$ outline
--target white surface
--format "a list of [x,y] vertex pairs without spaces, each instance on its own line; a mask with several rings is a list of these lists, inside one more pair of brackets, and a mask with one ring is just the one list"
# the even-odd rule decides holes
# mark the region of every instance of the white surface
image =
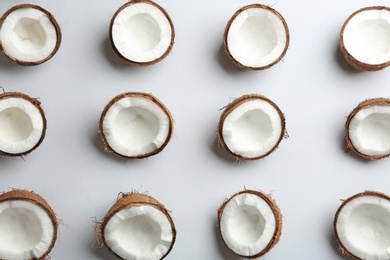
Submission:
[[[170,209],[178,232],[174,248],[166,259],[238,260],[221,242],[216,228],[217,210],[224,199],[246,187],[272,193],[284,215],[283,232],[280,241],[264,259],[283,259],[287,255],[292,259],[338,260],[343,258],[336,250],[332,226],[334,215],[342,199],[367,189],[389,192],[390,160],[367,162],[345,153],[344,128],[346,117],[361,100],[381,96],[390,97],[390,69],[370,73],[356,72],[346,65],[338,53],[339,31],[348,15],[369,3],[355,0],[307,1],[302,0],[270,2],[288,21],[291,34],[291,45],[283,61],[265,71],[243,71],[236,69],[221,50],[225,25],[235,11],[248,3],[243,1],[209,1],[206,6],[197,1],[158,1],[168,11],[176,26],[177,39],[172,54],[156,65],[145,68],[137,68],[126,65],[118,59],[111,49],[108,39],[108,29],[111,16],[124,1],[101,2],[98,6],[92,1],[36,1],[54,14],[63,30],[64,37],[60,50],[50,61],[35,67],[22,67],[9,61],[4,55],[0,55],[0,84],[9,91],[18,90],[41,99],[48,121],[47,135],[40,147],[24,159],[0,157],[0,190],[8,190],[13,187],[33,190],[46,198],[65,225],[60,227],[60,237],[51,255],[55,260],[82,259],[115,259],[104,249],[92,248],[95,240],[92,217],[102,218],[114,201],[119,192],[134,189],[148,192]],[[130,161],[103,152],[97,132],[100,113],[112,97],[126,91],[149,91],[166,104],[175,118],[175,135],[162,153],[146,160]],[[263,160],[244,164],[234,163],[217,143],[216,131],[221,109],[230,99],[249,93],[260,93],[274,101],[286,115],[286,125],[290,138],[283,141],[275,152]],[[1,13],[22,0],[2,0],[0,7]],[[375,0],[368,4],[385,5],[389,2]]]

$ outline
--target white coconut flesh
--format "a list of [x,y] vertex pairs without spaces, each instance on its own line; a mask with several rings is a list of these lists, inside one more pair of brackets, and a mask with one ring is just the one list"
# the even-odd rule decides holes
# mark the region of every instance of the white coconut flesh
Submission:
[[253,8],[245,9],[236,16],[232,22],[228,31],[227,40],[228,49],[233,58],[243,65],[249,67],[263,67],[271,64],[278,60],[286,48],[287,41],[287,34],[286,29],[280,17],[268,9],[258,8]]
[[363,154],[371,156],[384,156],[390,154],[390,106],[379,106],[372,106],[361,109],[351,120],[349,127],[349,136],[352,143],[356,150]]
[[116,152],[122,155],[130,157],[140,156],[154,152],[162,146],[166,141],[169,135],[170,127],[170,118],[159,106],[152,102],[145,99],[133,97],[127,97],[121,99],[112,105],[107,111],[103,121],[103,131],[107,141],[111,148]]
[[266,154],[272,150],[279,141],[282,130],[282,121],[278,112],[271,104],[264,100],[257,99],[248,101],[236,107],[225,119],[223,123],[222,134],[224,142],[231,152],[246,158],[255,158]]
[[21,200],[8,200],[0,203],[0,259],[14,260],[27,259],[34,259],[39,258],[45,254],[49,249],[53,240],[54,232],[54,226],[50,217],[44,209],[32,202]]
[[142,205],[121,210],[113,215],[108,221],[104,230],[105,243],[111,250],[123,259],[134,260],[144,260],[161,259],[170,250],[173,239],[172,226],[166,215],[155,207],[147,205]]
[[372,10],[366,10],[356,13],[345,26],[343,34],[343,40],[346,50],[357,60],[363,63],[374,65],[385,63],[390,61],[390,12],[387,10],[378,10],[374,9]]
[[31,8],[23,8],[17,9],[10,13],[5,19],[1,27],[0,36],[0,40],[3,48],[9,55],[18,60],[23,62],[38,62],[47,59],[52,54],[56,47],[57,41],[57,33],[56,28],[45,13],[37,9],[29,7]]
[[226,205],[223,210],[220,222],[220,229],[223,239],[229,248],[236,253],[243,256],[252,256],[257,254],[262,251],[268,246],[274,235],[276,227],[276,220],[272,210],[268,203],[258,196],[252,194],[245,193],[234,196]]
[[344,205],[338,215],[336,226],[336,230],[340,241],[347,250],[354,255],[362,259],[371,260],[390,259],[390,204],[389,200],[376,196],[361,196],[354,199]]
[[14,97],[12,98],[7,98],[0,100],[0,150],[6,153],[13,154],[17,154],[24,153],[34,148],[41,138],[44,130],[44,124],[43,117],[39,109],[29,101],[23,98],[18,98]]
[[165,54],[171,45],[172,33],[172,29],[171,24],[163,12],[158,8],[152,4],[140,3],[136,3],[128,6],[121,10],[114,19],[112,26],[112,39],[115,46],[119,53],[127,59],[134,62],[144,63],[156,60]]

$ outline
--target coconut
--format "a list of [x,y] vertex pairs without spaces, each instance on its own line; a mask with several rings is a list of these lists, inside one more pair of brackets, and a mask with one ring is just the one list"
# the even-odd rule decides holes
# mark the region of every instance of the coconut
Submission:
[[347,119],[345,127],[345,135],[347,148],[363,158],[370,160],[376,160],[390,156],[390,99],[384,98],[375,98],[366,100],[358,104],[358,105],[350,114]]
[[250,94],[239,97],[229,104],[222,113],[218,127],[218,134],[220,142],[233,156],[240,160],[255,160],[265,157],[271,153],[277,148],[283,137],[287,136],[285,125],[285,118],[283,114],[276,104],[264,96],[257,94]]
[[371,6],[369,7],[363,8],[355,12],[347,19],[342,27],[340,34],[340,51],[344,56],[346,61],[358,70],[373,71],[380,70],[390,65],[390,8],[382,6]]
[[99,232],[102,236],[103,244],[114,254],[122,259],[133,260],[137,259],[150,260],[162,259],[169,254],[175,242],[176,236],[176,230],[172,219],[167,209],[159,202],[154,198],[145,194],[135,193],[131,193],[121,194],[121,196],[108,212],[102,221]]
[[219,231],[222,238],[227,247],[239,256],[251,259],[261,257],[272,249],[277,243],[281,235],[282,227],[282,215],[275,201],[268,195],[259,191],[249,190],[245,190],[235,194],[230,198],[224,202],[218,211],[218,221]]
[[54,246],[57,236],[58,224],[57,219],[55,214],[47,202],[40,196],[32,192],[24,190],[13,190],[0,195],[0,259],[17,260],[43,259],[47,256]]
[[145,66],[154,64],[162,60],[170,53],[174,43],[175,33],[174,26],[171,19],[168,14],[161,6],[149,0],[133,0],[120,7],[114,15],[111,21],[110,28],[110,39],[112,47],[116,54],[125,61],[133,65],[140,66]]
[[383,193],[372,191],[365,191],[351,197],[344,201],[337,211],[334,221],[334,231],[339,248],[342,253],[359,259],[372,260],[390,259],[390,197]]
[[28,66],[41,64],[53,57],[60,47],[61,39],[61,30],[59,25],[52,14],[46,10],[38,6],[30,4],[23,4],[12,7],[4,14],[0,20],[0,47],[6,55],[12,60],[22,65]]
[[112,151],[117,154],[127,158],[139,159],[157,154],[163,150],[168,143],[173,133],[173,119],[169,111],[162,102],[150,94],[138,92],[127,92],[116,96],[110,101],[104,109],[100,118],[99,131],[103,141],[106,151]]
[[44,112],[40,105],[40,101],[20,92],[6,92],[0,95],[0,154],[10,156],[24,156],[36,149],[44,139],[46,131],[46,120]]
[[290,37],[287,23],[280,13],[268,6],[260,4],[252,4],[243,7],[236,12],[229,21],[226,27],[224,35],[224,49],[230,59],[238,66],[245,69],[260,70],[269,68],[279,62],[283,57],[288,49]]

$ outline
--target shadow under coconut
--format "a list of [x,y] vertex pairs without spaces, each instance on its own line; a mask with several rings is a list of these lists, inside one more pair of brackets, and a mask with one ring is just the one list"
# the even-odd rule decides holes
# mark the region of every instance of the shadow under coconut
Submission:
[[231,61],[226,53],[225,53],[223,44],[222,45],[218,47],[216,54],[216,59],[220,65],[228,74],[237,73],[244,73],[249,71],[241,68],[240,68]]
[[235,254],[229,249],[228,248],[222,240],[221,235],[220,235],[217,221],[215,221],[214,236],[215,234],[215,241],[218,248],[218,252],[219,252],[222,259],[227,260],[237,260],[241,259],[240,257]]
[[342,131],[340,131],[339,139],[340,149],[344,152],[345,156],[347,156],[354,159],[355,160],[359,161],[361,163],[367,164],[372,162],[372,161],[365,159],[359,156],[354,152],[351,150],[347,148],[347,143],[345,137],[345,130],[343,127]]
[[111,260],[120,259],[117,257],[113,254],[104,246],[100,244],[99,243],[96,238],[95,238],[90,245],[90,252],[96,257],[95,259],[107,260]]
[[0,51],[0,69],[3,70],[9,70],[7,71],[13,70],[17,70],[21,68],[22,66],[13,61],[7,57],[4,53]]
[[129,162],[131,160],[118,155],[113,152],[108,152],[104,151],[103,144],[101,137],[97,131],[96,130],[94,134],[92,137],[91,141],[95,148],[104,156],[110,159],[120,163],[125,164]]
[[334,232],[333,221],[332,223],[328,229],[328,233],[327,235],[329,244],[337,255],[344,259],[351,259],[347,257],[348,256],[343,255],[339,249],[339,246],[336,240],[336,238]]
[[343,55],[340,50],[338,44],[337,46],[334,54],[334,58],[337,63],[342,70],[347,74],[354,75],[362,73],[363,72],[356,69],[346,61]]
[[210,148],[215,155],[219,158],[227,163],[229,163],[229,165],[234,164],[238,164],[242,162],[236,158],[227,151],[220,142],[218,136],[215,132],[213,138],[212,136],[212,141],[210,145]]

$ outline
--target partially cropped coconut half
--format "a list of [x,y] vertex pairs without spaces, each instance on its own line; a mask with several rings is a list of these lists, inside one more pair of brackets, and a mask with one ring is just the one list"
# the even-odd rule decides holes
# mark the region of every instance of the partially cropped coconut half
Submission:
[[40,196],[32,192],[24,190],[13,190],[0,195],[0,259],[15,260],[22,260],[44,259],[53,248],[57,238],[58,222],[55,214],[47,202]]
[[60,27],[53,15],[41,7],[30,4],[22,4],[13,7],[6,12],[0,19],[0,46],[3,52],[12,60],[22,65],[28,66],[41,64],[53,57],[58,50],[60,46],[62,36]]
[[170,53],[174,43],[175,33],[174,26],[171,19],[166,11],[160,6],[150,0],[133,0],[121,6],[114,15],[111,21],[110,28],[110,39],[112,47],[118,56],[128,63],[138,66],[145,66],[154,64],[162,60]]
[[243,7],[237,11],[229,21],[226,27],[224,35],[224,47],[225,51],[231,60],[238,66],[245,69],[260,70],[269,68],[279,62],[283,57],[287,51],[290,39],[289,30],[285,19],[274,9],[268,6],[260,4],[252,4]]
[[340,50],[347,62],[357,69],[359,70],[374,71],[380,70],[390,65],[390,8],[382,6],[372,6],[370,7],[363,8],[355,12],[347,19],[342,27],[340,34]]
[[258,94],[250,94],[239,97],[226,106],[220,118],[218,129],[219,142],[234,156],[240,160],[253,160],[260,159],[267,156],[275,150],[283,138],[287,136],[285,125],[285,117],[277,105],[266,97]]
[[99,132],[102,138],[106,151],[112,151],[119,155],[128,158],[138,159],[143,158],[157,154],[163,150],[168,143],[173,133],[173,119],[169,111],[162,102],[152,95],[147,93],[135,92],[127,92],[116,96],[107,104],[102,113],[99,126]]
[[154,260],[162,259],[168,255],[172,249],[176,238],[176,230],[172,219],[167,209],[153,197],[144,194],[136,193],[128,193],[121,196],[108,212],[101,223],[99,232],[102,236],[103,244],[114,254],[122,259],[131,259]]
[[390,197],[383,193],[372,191],[365,191],[351,197],[344,201],[337,211],[334,221],[334,230],[337,242],[338,242],[340,251],[344,254],[360,259],[369,260],[385,260],[390,259]]
[[350,114],[347,119],[345,127],[345,135],[347,148],[363,158],[370,160],[377,160],[390,156],[390,99],[384,98],[375,98],[373,99],[369,99],[360,103]]
[[0,154],[8,156],[21,156],[26,155],[36,149],[44,139],[46,131],[46,120],[44,112],[38,100],[20,92],[6,92],[0,95]]
[[282,215],[275,201],[268,195],[259,191],[249,190],[244,190],[234,195],[222,204],[218,211],[218,225],[221,236],[227,247],[239,256],[250,259],[261,257],[272,249],[278,243],[282,230]]

